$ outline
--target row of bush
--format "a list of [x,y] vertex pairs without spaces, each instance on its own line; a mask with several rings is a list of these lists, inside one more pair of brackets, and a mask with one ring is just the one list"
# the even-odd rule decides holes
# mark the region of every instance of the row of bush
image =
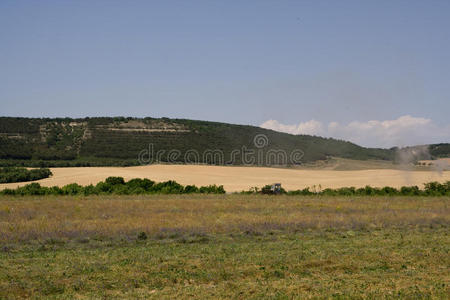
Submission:
[[21,167],[4,167],[0,169],[0,183],[6,183],[21,182],[37,180],[47,178],[52,175],[52,172],[47,168],[31,169],[29,170],[25,168]]
[[127,195],[144,194],[189,194],[193,193],[212,194],[225,194],[223,186],[212,185],[199,187],[192,185],[188,185],[184,186],[174,181],[161,182],[157,183],[148,179],[141,179],[137,178],[126,181],[121,177],[108,177],[105,181],[101,181],[95,185],[82,186],[75,183],[66,185],[62,187],[52,186],[54,187],[44,187],[37,183],[33,183],[14,189],[5,189],[0,192],[3,195],[18,195],[22,196],[27,195],[88,195],[111,194]]
[[[450,181],[444,182],[446,183],[432,182],[424,184],[424,188],[422,190],[417,186],[404,186],[398,189],[391,187],[376,188],[376,187],[367,186],[363,188],[347,187],[333,189],[329,188],[323,189],[313,189],[307,188],[300,190],[287,191],[281,188],[278,194],[295,195],[303,195],[307,196],[312,195],[335,196],[450,196]],[[260,189],[255,187],[247,191],[243,191],[242,194],[274,194],[269,184]]]
[[[17,195],[21,196],[30,195],[99,195],[111,194],[124,195],[149,194],[191,194],[195,193],[208,194],[225,194],[223,186],[212,185],[199,187],[192,185],[183,186],[175,181],[167,181],[157,183],[148,179],[141,179],[137,178],[126,181],[121,177],[108,177],[105,181],[101,181],[95,185],[82,186],[75,183],[66,185],[62,187],[44,187],[37,183],[33,183],[14,189],[5,189],[0,191],[0,195]],[[335,189],[314,189],[307,188],[300,190],[287,191],[281,188],[278,194],[312,196],[312,195],[325,196],[450,196],[450,180],[445,183],[433,182],[425,184],[423,190],[416,186],[406,186],[399,188],[388,187],[378,188],[367,186],[363,188],[346,187]],[[242,191],[241,194],[274,194],[269,184],[260,189],[255,187],[247,191]]]

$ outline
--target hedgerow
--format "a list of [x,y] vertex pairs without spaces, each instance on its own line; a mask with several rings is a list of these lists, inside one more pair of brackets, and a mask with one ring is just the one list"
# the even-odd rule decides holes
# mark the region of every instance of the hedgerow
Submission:
[[[349,187],[345,187],[334,189],[328,188],[319,190],[307,188],[296,190],[286,191],[282,188],[279,194],[309,196],[313,195],[332,196],[450,196],[450,181],[444,182],[446,183],[432,182],[424,184],[424,188],[422,190],[417,186],[404,186],[398,189],[396,188],[386,186],[381,188],[366,186],[362,188]],[[271,194],[270,185],[266,185],[261,189],[255,187],[247,191],[240,192],[243,194]]]
[[199,187],[192,185],[183,186],[175,181],[168,181],[156,183],[148,179],[141,179],[137,178],[126,181],[121,177],[109,177],[95,185],[82,186],[76,183],[69,184],[62,187],[55,186],[51,187],[46,187],[42,186],[38,183],[33,183],[14,189],[5,189],[0,192],[3,195],[16,195],[20,196],[31,195],[106,195],[110,194],[125,195],[148,194],[190,194],[194,193],[213,194],[225,194],[224,186],[211,185]]
[[[95,185],[82,186],[75,183],[69,184],[62,187],[55,186],[51,187],[44,187],[37,183],[31,183],[15,189],[5,189],[0,191],[0,195],[16,195],[20,196],[31,195],[105,195],[111,194],[120,195],[155,194],[225,194],[224,186],[211,185],[198,187],[194,185],[188,185],[184,186],[172,180],[157,183],[149,179],[143,179],[137,178],[126,181],[121,177],[109,177]],[[280,194],[288,195],[317,196],[450,196],[450,180],[444,183],[434,182],[425,183],[423,190],[416,186],[404,186],[398,189],[391,187],[384,187],[380,188],[368,186],[362,188],[348,187],[333,189],[329,188],[318,190],[308,188],[288,191],[281,189]],[[247,191],[242,191],[241,194],[271,194],[270,185],[266,185],[261,189],[254,187]]]
[[0,169],[0,183],[6,183],[21,182],[32,181],[47,178],[53,174],[48,168],[30,169],[31,170],[21,167],[4,167]]

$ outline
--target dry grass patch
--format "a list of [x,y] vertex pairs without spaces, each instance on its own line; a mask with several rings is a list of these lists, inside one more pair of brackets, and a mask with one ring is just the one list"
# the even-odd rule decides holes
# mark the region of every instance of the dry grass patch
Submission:
[[43,197],[0,198],[0,298],[69,299],[119,298],[190,299],[269,298],[274,299],[359,298],[447,299],[450,292],[449,226],[450,218],[449,198],[365,197],[360,198],[324,197],[283,197],[231,195],[204,195],[162,196]]
[[357,198],[335,197],[314,197],[226,195],[220,196],[186,195],[169,196],[169,195],[143,196],[37,197],[13,198],[5,198],[0,201],[0,241],[4,243],[51,239],[98,238],[122,238],[135,239],[140,232],[144,232],[151,237],[160,237],[192,235],[242,233],[253,234],[266,233],[272,231],[288,231],[292,232],[321,229],[345,229],[352,230],[401,227],[448,226],[450,219],[450,209],[448,205],[448,197],[435,198],[417,197],[361,197]]

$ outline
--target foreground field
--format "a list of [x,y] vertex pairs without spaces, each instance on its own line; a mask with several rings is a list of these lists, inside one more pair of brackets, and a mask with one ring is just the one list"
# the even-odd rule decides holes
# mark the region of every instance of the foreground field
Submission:
[[[51,168],[53,177],[37,181],[44,186],[61,186],[72,183],[77,183],[82,185],[95,184],[110,176],[120,176],[128,180],[134,178],[148,178],[158,182],[170,180],[174,180],[184,185],[193,184],[199,186],[203,186],[212,184],[223,185],[227,192],[232,192],[246,190],[254,186],[258,187],[280,181],[287,190],[294,190],[321,185],[322,188],[361,187],[368,185],[375,187],[382,187],[387,186],[396,187],[416,185],[420,187],[426,182],[437,181],[442,182],[450,180],[450,171],[437,172],[429,171],[408,171],[389,169],[357,170],[349,171],[323,170],[304,170],[280,168],[245,167],[206,166],[194,165],[151,165],[135,167],[92,167],[70,168]],[[27,184],[25,183],[10,183],[8,184],[0,184],[0,189],[7,188],[13,188]]]
[[48,197],[0,198],[0,298],[32,297],[37,298],[176,298],[291,298],[338,297],[437,298],[445,299],[450,291],[449,227],[450,223],[449,198],[366,197],[358,198],[283,197],[230,195],[214,196],[168,196]]

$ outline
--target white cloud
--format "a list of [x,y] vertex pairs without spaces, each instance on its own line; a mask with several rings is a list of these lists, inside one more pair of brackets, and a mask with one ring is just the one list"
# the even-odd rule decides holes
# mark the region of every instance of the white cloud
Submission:
[[275,120],[269,120],[260,125],[261,127],[278,131],[294,134],[303,134],[316,135],[336,138],[350,141],[363,146],[372,147],[386,147],[416,145],[422,144],[446,142],[450,142],[450,125],[444,127],[440,127],[435,124],[429,119],[407,115],[392,120],[373,120],[365,122],[354,121],[347,124],[341,124],[337,122],[330,122],[327,126],[315,120],[300,123],[296,125],[289,125],[283,124]]
[[282,124],[275,120],[269,120],[264,123],[260,125],[260,127],[293,134],[298,134],[319,135],[325,133],[322,123],[315,120],[311,120],[306,122],[302,122],[297,125],[286,125]]

